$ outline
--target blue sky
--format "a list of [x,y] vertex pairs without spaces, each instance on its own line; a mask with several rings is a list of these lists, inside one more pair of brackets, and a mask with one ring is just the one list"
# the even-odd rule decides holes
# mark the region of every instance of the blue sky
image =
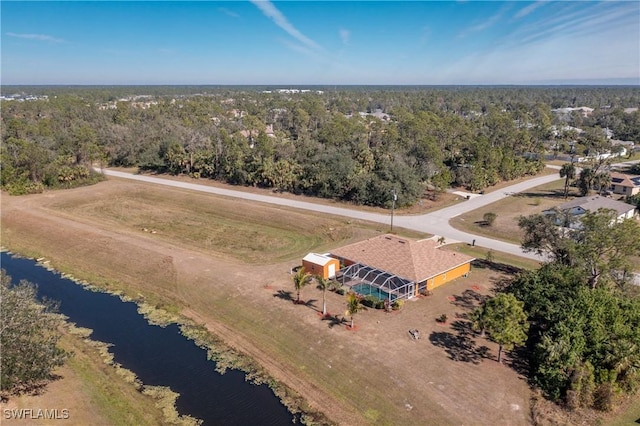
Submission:
[[640,1],[509,1],[327,1],[323,2],[307,1],[142,1],[38,2],[1,1],[1,84],[258,84],[262,85],[361,84],[595,84],[611,83],[640,84]]

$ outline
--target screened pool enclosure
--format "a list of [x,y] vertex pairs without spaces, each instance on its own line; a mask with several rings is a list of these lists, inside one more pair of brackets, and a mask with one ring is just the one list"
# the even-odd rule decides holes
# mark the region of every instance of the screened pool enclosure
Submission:
[[355,292],[363,296],[372,296],[382,300],[388,300],[392,302],[398,299],[408,299],[414,296],[416,283],[383,270],[359,263],[356,263],[343,268],[340,272],[338,280],[341,284],[350,288]]

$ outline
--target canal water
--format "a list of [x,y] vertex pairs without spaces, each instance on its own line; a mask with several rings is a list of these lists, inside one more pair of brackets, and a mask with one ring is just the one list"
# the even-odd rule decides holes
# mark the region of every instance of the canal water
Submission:
[[283,425],[292,423],[293,417],[266,385],[253,385],[245,380],[245,374],[236,370],[228,370],[223,376],[215,371],[215,363],[207,359],[207,352],[180,334],[178,326],[174,324],[164,327],[150,325],[138,311],[134,302],[124,302],[116,296],[88,290],[74,282],[37,265],[34,260],[14,257],[5,252],[1,252],[1,267],[11,276],[14,283],[24,279],[38,285],[38,295],[59,302],[59,312],[65,315],[78,326],[93,329],[92,339],[114,345],[109,350],[114,356],[114,360],[133,372],[146,385],[167,386],[180,395],[176,402],[177,409],[180,414],[187,414],[202,420],[204,425]]

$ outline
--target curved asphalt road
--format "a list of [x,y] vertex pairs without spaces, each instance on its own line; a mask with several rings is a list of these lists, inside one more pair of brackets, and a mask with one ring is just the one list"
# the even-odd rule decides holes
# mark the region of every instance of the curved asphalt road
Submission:
[[[461,231],[454,228],[448,223],[450,219],[459,215],[479,208],[519,192],[560,179],[558,173],[534,178],[525,181],[502,189],[466,200],[454,205],[428,214],[411,216],[407,215],[394,215],[394,226],[415,230],[444,237],[447,243],[458,242],[464,242],[471,243],[474,239],[476,245],[491,249],[537,260],[543,260],[538,256],[532,253],[526,253],[517,245]],[[202,192],[284,206],[381,223],[390,224],[390,214],[385,215],[302,201],[286,199],[277,197],[172,180],[149,176],[133,174],[106,169],[99,170],[105,175]]]

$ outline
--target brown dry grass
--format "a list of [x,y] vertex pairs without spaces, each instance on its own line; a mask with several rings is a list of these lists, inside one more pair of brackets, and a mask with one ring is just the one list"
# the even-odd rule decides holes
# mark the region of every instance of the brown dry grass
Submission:
[[[527,192],[513,195],[481,208],[453,218],[450,222],[455,228],[469,232],[513,243],[520,244],[523,234],[517,223],[519,217],[539,213],[544,210],[552,208],[566,201],[563,196],[564,181],[554,181],[554,182],[534,188]],[[492,226],[485,226],[483,217],[484,213],[494,212],[497,216]],[[578,195],[573,194],[570,190],[570,195]]]
[[[481,295],[488,295],[502,273],[488,269],[474,269],[469,277],[438,288],[433,296],[408,302],[402,310],[389,314],[373,310],[356,314],[357,331],[348,331],[340,320],[346,307],[344,296],[328,293],[328,308],[339,320],[322,320],[318,314],[323,296],[314,288],[303,288],[302,297],[308,305],[292,304],[293,288],[289,271],[309,249],[318,251],[385,232],[374,226],[285,209],[127,182],[109,181],[91,187],[16,198],[3,196],[2,221],[3,244],[18,252],[49,259],[53,267],[86,280],[113,289],[118,289],[192,318],[262,364],[272,376],[305,396],[311,405],[341,424],[528,424],[530,389],[516,368],[495,363],[496,346],[469,333],[464,316]],[[251,240],[253,228],[258,246],[235,241],[233,232],[225,233],[219,222],[238,230],[237,238]],[[413,340],[407,335],[410,328],[420,329],[423,339]],[[451,320],[447,325],[438,325],[434,319],[445,312]],[[262,237],[283,243],[265,246]],[[206,244],[208,238],[218,238],[219,244]],[[194,225],[177,222],[180,217]],[[143,232],[143,226],[158,232]]]
[[[357,210],[383,214],[389,214],[390,208],[377,207],[362,205],[331,199],[312,197],[284,192],[277,192],[272,189],[247,186],[231,186],[218,181],[207,179],[197,179],[184,175],[168,175],[164,174],[159,177],[164,179],[190,183],[195,183],[206,186],[223,188],[227,189],[231,188],[236,191],[265,195],[286,199],[311,202],[317,204],[336,206]],[[405,207],[397,207],[395,213],[399,215],[414,215],[423,214],[449,206],[456,203],[462,197],[446,192],[441,192],[425,191],[422,197],[418,202],[411,206]],[[115,167],[109,169],[134,174],[144,174],[155,176],[155,174],[141,173],[135,168],[119,168]],[[511,184],[518,181],[512,181],[507,184]]]

